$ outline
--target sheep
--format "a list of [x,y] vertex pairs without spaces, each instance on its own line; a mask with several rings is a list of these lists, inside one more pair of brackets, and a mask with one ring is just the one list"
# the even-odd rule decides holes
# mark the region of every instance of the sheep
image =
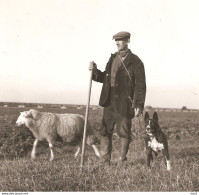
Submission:
[[[31,154],[31,159],[36,159],[36,147],[39,141],[46,139],[48,141],[51,155],[50,160],[51,162],[54,158],[53,145],[58,138],[62,138],[63,141],[70,143],[75,143],[79,146],[74,156],[77,157],[80,151],[81,147],[82,140],[84,128],[84,116],[77,114],[72,114],[68,113],[64,114],[51,113],[47,112],[40,112],[31,108],[29,111],[25,111],[21,112],[15,124],[19,127],[24,125],[31,130],[35,138],[36,138],[33,144],[33,148]],[[97,139],[94,135],[92,131],[91,126],[88,121],[87,132],[86,143],[90,146],[92,146],[97,157],[101,157],[99,151],[96,145]]]

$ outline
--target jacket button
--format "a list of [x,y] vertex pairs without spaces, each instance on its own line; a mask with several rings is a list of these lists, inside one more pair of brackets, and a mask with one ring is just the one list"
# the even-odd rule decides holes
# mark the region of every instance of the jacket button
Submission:
[[109,74],[106,74],[106,76],[109,76]]
[[116,93],[115,97],[118,98],[118,95]]
[[116,83],[115,86],[118,86],[118,83]]

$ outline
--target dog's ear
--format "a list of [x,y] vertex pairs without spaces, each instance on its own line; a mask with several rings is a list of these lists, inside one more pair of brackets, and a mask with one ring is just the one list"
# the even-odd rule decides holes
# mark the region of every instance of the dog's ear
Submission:
[[157,123],[158,121],[158,116],[157,112],[154,112],[153,117],[153,118]]
[[149,120],[149,116],[148,112],[145,112],[144,118],[145,122],[148,118]]

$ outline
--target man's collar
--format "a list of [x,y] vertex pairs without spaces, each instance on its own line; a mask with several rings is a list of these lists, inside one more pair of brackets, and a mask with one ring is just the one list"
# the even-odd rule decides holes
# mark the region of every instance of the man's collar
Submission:
[[[113,57],[115,57],[118,53],[118,51],[112,54],[110,55]],[[130,49],[128,49],[129,53],[132,53]]]
[[127,50],[123,51],[118,51],[118,55],[121,55],[119,56],[124,57],[128,55],[130,51],[128,48]]

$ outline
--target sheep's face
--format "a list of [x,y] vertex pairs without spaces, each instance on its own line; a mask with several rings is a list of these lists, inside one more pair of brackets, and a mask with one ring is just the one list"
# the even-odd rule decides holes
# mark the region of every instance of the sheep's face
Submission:
[[27,121],[30,116],[30,112],[28,111],[23,111],[25,112],[20,112],[20,114],[16,122],[16,125],[19,127],[25,124],[26,124]]

